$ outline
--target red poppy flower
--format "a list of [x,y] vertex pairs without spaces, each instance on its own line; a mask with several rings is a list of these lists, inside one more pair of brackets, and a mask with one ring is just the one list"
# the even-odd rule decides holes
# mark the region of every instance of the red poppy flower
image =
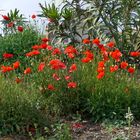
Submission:
[[18,26],[18,28],[17,28],[19,32],[23,32],[23,27],[22,26]]
[[5,15],[2,15],[3,19],[8,21],[9,20],[11,19],[7,16]]
[[120,56],[121,58],[122,54],[119,50],[114,50],[116,51],[110,52],[110,56],[118,62],[120,61]]
[[38,71],[40,72],[44,70],[43,69],[45,68],[45,63],[43,62],[41,62],[38,67]]
[[30,74],[31,72],[31,68],[27,67],[29,68],[27,68],[24,70],[24,74]]
[[54,50],[52,49],[54,48],[50,45],[47,45],[46,49],[50,51]]
[[77,55],[77,51],[73,46],[69,46],[65,48],[67,49],[64,50],[64,53],[68,55],[69,58],[74,58],[75,56],[76,53]]
[[52,55],[60,55],[61,53],[61,52],[59,48],[55,48],[52,53]]
[[97,38],[95,39],[94,40],[93,38],[92,43],[98,45],[100,44],[100,40]]
[[71,76],[67,75],[66,77],[65,75],[65,80],[67,81],[71,79]]
[[4,53],[3,56],[4,59],[13,58],[14,55],[9,53]]
[[83,63],[87,63],[91,61],[92,60],[88,57],[84,57],[86,58],[82,58],[81,60]]
[[104,61],[100,61],[99,63],[98,61],[98,67],[105,67],[105,62]]
[[98,73],[104,72],[105,71],[104,67],[98,67],[97,70]]
[[77,50],[72,46],[67,46],[64,52],[65,54],[72,53],[76,54],[77,52]]
[[87,38],[88,39],[83,39],[83,44],[89,44],[90,42],[91,41]]
[[133,67],[129,67],[128,70],[129,73],[132,74],[136,71],[135,70]]
[[111,73],[117,71],[119,67],[116,65],[114,66],[110,66],[110,71]]
[[72,53],[68,53],[68,57],[71,59],[72,59],[76,56]]
[[48,85],[48,90],[52,90],[51,91],[55,90],[54,86],[51,84]]
[[34,14],[30,17],[33,19],[37,18],[36,17],[36,15]]
[[94,54],[89,50],[85,51],[83,54],[87,55],[86,56],[84,59],[83,57],[81,61],[84,63],[87,63],[91,61],[94,57]]
[[76,64],[72,64],[70,67],[69,71],[70,73],[76,71],[77,69],[77,68]]
[[61,61],[58,59],[54,59],[52,60],[51,60],[49,64],[51,65],[51,68],[57,70],[62,69],[66,69],[66,65]]
[[14,24],[15,23],[11,22],[7,24],[7,27],[10,28],[14,26]]
[[134,57],[138,57],[140,54],[140,52],[130,52],[130,56]]
[[94,56],[94,54],[89,50],[85,51],[83,54],[87,55],[85,56],[91,59],[92,60]]
[[13,70],[14,69],[10,66],[2,66],[1,69],[2,72],[5,73]]
[[97,79],[102,79],[104,77],[105,73],[106,72],[101,72],[97,75]]
[[40,46],[39,45],[35,45],[31,47],[33,48],[32,49],[36,50],[40,49]]
[[121,62],[120,66],[122,69],[126,69],[128,65],[128,63],[123,61],[124,62]]
[[84,127],[82,124],[78,123],[74,123],[72,126],[73,129],[79,129]]
[[41,54],[40,53],[38,50],[34,50],[25,54],[27,55],[25,56],[29,57],[37,55]]
[[40,46],[41,49],[46,49],[50,51],[54,50],[52,49],[54,48],[50,45],[45,44],[47,43],[42,43]]
[[111,48],[112,48],[116,45],[115,44],[114,42],[110,42],[105,45]]
[[76,88],[77,84],[76,82],[69,82],[67,86],[69,87],[67,88]]
[[59,81],[60,79],[60,77],[55,73],[54,72],[53,77],[56,81]]
[[13,67],[14,69],[18,69],[20,65],[20,62],[19,61],[15,61],[17,62],[13,63]]
[[42,38],[42,42],[46,43],[47,42],[50,40],[47,38]]

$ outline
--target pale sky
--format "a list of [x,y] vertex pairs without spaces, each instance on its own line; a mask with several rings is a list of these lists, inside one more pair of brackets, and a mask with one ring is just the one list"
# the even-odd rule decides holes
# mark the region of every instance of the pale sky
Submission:
[[[38,4],[39,3],[40,3],[44,4],[45,2],[46,1],[46,3],[50,3],[54,1],[53,0],[0,0],[0,10],[4,10],[5,11],[0,11],[0,14],[5,14],[11,10],[9,9],[14,9],[16,8],[21,11],[21,14],[23,14],[27,17],[30,15],[35,14],[39,14],[40,8]],[[57,5],[63,0],[54,0]]]

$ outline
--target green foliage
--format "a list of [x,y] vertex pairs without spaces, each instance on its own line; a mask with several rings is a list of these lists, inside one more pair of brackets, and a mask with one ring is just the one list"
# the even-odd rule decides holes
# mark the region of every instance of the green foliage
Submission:
[[[16,62],[14,61],[19,60],[23,65],[27,63],[27,61],[25,57],[25,54],[31,50],[31,46],[38,44],[40,41],[40,37],[39,33],[32,28],[28,29],[25,29],[22,33],[18,32],[14,34],[7,35],[2,37],[0,37],[0,59],[1,63],[5,64],[3,65],[7,64],[11,65],[11,63]],[[14,57],[8,60],[7,61],[3,59],[3,54],[5,53],[10,53],[14,55]]]
[[48,4],[48,6],[45,1],[45,6],[43,6],[40,2],[39,4],[42,10],[42,14],[38,16],[47,17],[54,21],[58,21],[60,19],[60,15],[59,12],[54,3],[52,5]]
[[[68,43],[72,43],[74,44],[80,41],[81,40],[83,35],[89,38],[100,36],[100,38],[108,39],[106,40],[107,42],[109,38],[115,40],[117,47],[125,54],[125,59],[129,60],[128,53],[133,50],[138,50],[139,46],[138,45],[140,41],[140,34],[139,32],[140,28],[140,23],[139,19],[140,15],[140,2],[136,0],[131,1],[117,0],[105,0],[107,1],[101,0],[100,1],[94,0],[74,0],[70,1],[68,0],[64,0],[60,7],[61,7],[61,10],[56,10],[56,8],[50,8],[50,5],[46,6],[46,3],[44,7],[40,4],[40,6],[42,10],[42,13],[46,8],[46,12],[47,14],[49,8],[54,9],[53,13],[57,13],[60,17],[54,22],[49,23],[49,29],[50,37],[55,40],[54,42],[57,40],[62,40],[60,41],[69,40],[71,41]],[[51,16],[49,16],[44,13],[43,16],[51,18]],[[55,7],[53,3],[52,7]],[[53,20],[53,15],[52,18]],[[52,36],[50,35],[53,34]],[[55,33],[55,38],[54,36]]]
[[73,44],[80,42],[77,40],[78,38],[81,39],[81,35],[78,33],[77,28],[78,23],[79,25],[79,20],[75,19],[74,17],[78,16],[74,9],[70,7],[66,7],[64,6],[61,10],[57,8],[56,7],[53,3],[52,6],[48,5],[47,6],[46,2],[44,7],[41,3],[40,6],[42,11],[41,12],[42,14],[38,16],[40,16],[44,17],[49,18],[50,22],[48,25],[48,29],[49,35],[52,40],[52,42],[63,42],[67,41]]
[[54,130],[55,135],[54,133],[54,138],[58,140],[72,140],[72,138],[70,132],[70,126],[68,124],[62,123],[57,123],[59,124],[56,124],[53,126]]
[[43,100],[43,98],[37,94],[34,90],[30,88],[30,90],[28,93],[24,88],[19,85],[17,85],[9,80],[5,80],[5,78],[1,76],[0,77],[0,121],[0,135],[5,135],[17,132],[18,134],[27,133],[29,125],[31,127],[35,126],[34,125],[34,124],[38,124],[38,127],[42,127],[48,125],[48,121],[41,111]]

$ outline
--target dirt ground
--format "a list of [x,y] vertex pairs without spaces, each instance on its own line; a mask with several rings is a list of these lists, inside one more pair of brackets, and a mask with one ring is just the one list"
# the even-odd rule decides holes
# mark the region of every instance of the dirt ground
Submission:
[[[123,126],[115,127],[117,126],[112,125],[94,124],[90,122],[86,121],[82,121],[84,122],[78,124],[78,126],[72,128],[72,130],[73,140],[128,140],[128,133],[129,127],[128,129],[127,125]],[[131,127],[131,140],[140,140],[140,123],[134,123]],[[12,136],[10,137],[6,137],[0,138],[0,140],[29,140],[25,137],[21,136],[16,136],[12,137]],[[71,121],[70,123],[72,123]]]
[[[87,122],[81,130],[80,129],[75,131],[73,134],[73,139],[76,140],[128,140],[128,133],[129,127],[128,129],[127,124],[126,126],[122,126],[118,127],[109,125],[107,126],[105,126],[101,124],[94,124]],[[136,123],[132,125],[130,130],[131,132],[131,140],[140,140],[140,124],[138,123]]]

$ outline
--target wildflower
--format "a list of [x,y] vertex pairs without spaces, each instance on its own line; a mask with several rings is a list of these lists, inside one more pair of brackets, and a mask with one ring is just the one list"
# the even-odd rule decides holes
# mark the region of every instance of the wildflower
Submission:
[[90,40],[87,38],[88,39],[83,39],[83,44],[90,44]]
[[14,69],[10,66],[2,66],[1,69],[2,72],[5,73],[13,70]]
[[27,67],[29,68],[27,68],[24,70],[24,74],[30,74],[31,72],[31,68]]
[[42,42],[46,43],[47,42],[50,40],[47,38],[42,38]]
[[23,27],[22,26],[18,26],[18,28],[17,28],[19,32],[23,32]]
[[51,65],[51,68],[57,70],[62,69],[66,69],[66,65],[61,61],[58,59],[54,59],[50,61],[49,65]]
[[98,45],[100,44],[100,40],[97,38],[95,39],[94,40],[93,38],[92,43]]
[[87,63],[91,61],[92,60],[88,57],[84,57],[86,58],[82,58],[81,60],[83,63]]
[[36,15],[34,14],[30,17],[33,19],[37,18],[36,17]]
[[100,61],[99,63],[98,61],[98,67],[105,67],[104,61]]
[[53,47],[44,43],[40,45],[41,50],[42,49],[46,49],[50,51],[54,50],[53,49]]
[[108,58],[109,53],[106,51],[101,51],[103,58],[104,63],[105,62],[109,60],[109,56]]
[[7,16],[5,15],[2,15],[3,19],[7,21],[11,19]]
[[135,57],[139,56],[140,54],[140,52],[130,52],[130,56]]
[[52,55],[60,55],[61,53],[61,52],[59,48],[55,48],[52,53]]
[[72,64],[70,67],[69,71],[70,73],[76,71],[77,69],[77,68],[76,64]]
[[53,77],[56,81],[59,81],[60,79],[60,77],[55,73],[54,72]]
[[121,58],[122,54],[118,49],[110,53],[110,56],[118,62],[120,61],[120,56]]
[[72,46],[67,46],[65,50],[64,49],[64,53],[68,55],[69,58],[74,58],[75,56],[76,53],[77,55],[77,50]]
[[78,123],[74,123],[72,126],[73,129],[79,129],[84,127],[82,124]]
[[38,67],[38,71],[40,72],[43,71],[44,67],[45,67],[45,63],[43,62],[41,62]]
[[13,63],[13,67],[14,69],[18,69],[20,65],[20,63],[21,62],[17,61]]
[[32,49],[36,50],[40,49],[40,46],[39,45],[35,45],[31,47],[33,48]]
[[98,73],[104,72],[104,67],[98,67],[97,70]]
[[54,50],[52,49],[54,48],[50,45],[47,45],[46,49],[50,51]]
[[41,54],[40,53],[38,50],[34,50],[25,54],[27,55],[25,56],[29,57],[37,55]]
[[51,84],[48,85],[48,90],[52,90],[51,91],[55,90],[54,86]]
[[124,62],[121,62],[120,66],[122,69],[126,69],[128,65],[128,63],[123,61]]
[[77,50],[72,46],[67,46],[64,52],[65,54],[72,53],[76,54],[77,52]]
[[76,56],[72,53],[68,53],[68,57],[71,59],[72,59]]
[[65,80],[67,81],[71,79],[71,76],[67,75],[66,77],[65,75]]
[[76,82],[70,82],[67,84],[68,88],[76,88],[77,84]]
[[111,48],[112,48],[116,45],[115,44],[114,42],[110,42],[105,45]]
[[136,71],[135,70],[133,67],[129,67],[128,70],[129,73],[132,74]]
[[10,28],[14,26],[14,24],[15,23],[11,22],[7,24],[7,27]]
[[84,63],[87,63],[91,61],[94,57],[93,53],[89,50],[88,50],[83,53],[87,56],[84,58],[83,57],[81,61]]
[[9,53],[4,53],[3,56],[4,59],[13,58],[14,55]]
[[91,59],[92,60],[94,56],[92,52],[89,50],[85,51],[84,53],[86,56],[87,57]]
[[110,71],[111,73],[117,71],[119,67],[117,66],[119,65],[114,65],[116,66],[110,66]]
[[105,73],[106,72],[101,72],[97,75],[97,79],[102,79],[104,77]]

